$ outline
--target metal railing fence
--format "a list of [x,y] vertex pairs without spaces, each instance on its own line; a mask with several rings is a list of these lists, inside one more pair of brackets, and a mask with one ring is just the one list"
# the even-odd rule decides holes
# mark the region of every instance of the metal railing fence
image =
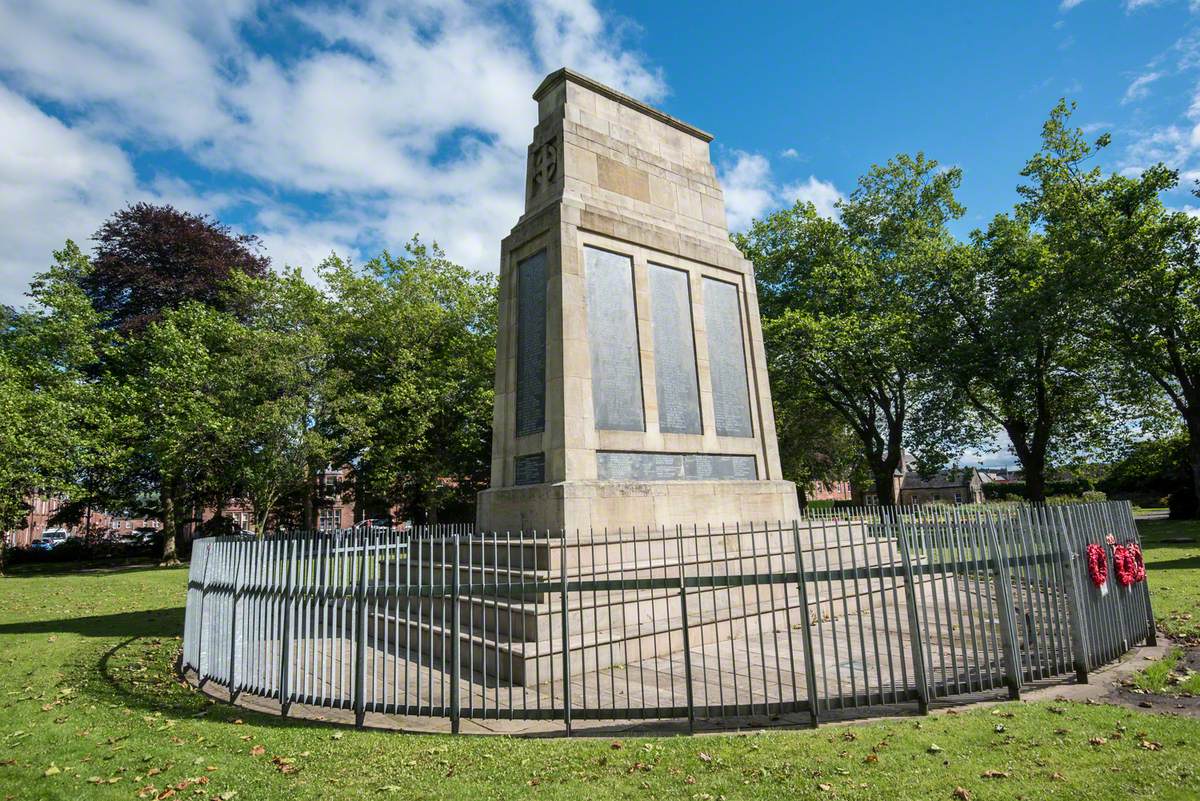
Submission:
[[1138,643],[1154,641],[1154,623],[1145,581],[1120,587],[1111,568],[1108,587],[1098,589],[1087,576],[1086,545],[1101,544],[1110,562],[1114,545],[1140,544],[1128,503],[1106,502],[1040,507],[921,507],[832,510],[787,523],[585,532],[477,532],[455,526],[415,530],[373,529],[195,541],[189,577],[182,668],[195,681],[279,701],[283,715],[296,703],[352,710],[360,726],[370,713],[446,718],[455,732],[461,719],[558,720],[609,719],[717,719],[800,714],[815,722],[835,711],[916,702],[923,712],[933,700],[998,689],[1016,697],[1024,684],[1074,674],[1080,679]]

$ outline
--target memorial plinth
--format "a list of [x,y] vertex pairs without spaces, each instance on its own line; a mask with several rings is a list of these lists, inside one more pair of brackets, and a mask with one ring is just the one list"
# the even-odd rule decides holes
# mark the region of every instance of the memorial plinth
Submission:
[[540,116],[528,151],[525,212],[502,243],[491,487],[478,496],[477,525],[483,531],[541,530],[559,533],[792,520],[798,513],[795,487],[781,476],[752,265],[729,242],[722,194],[710,159],[708,134],[566,68],[549,75],[534,94]]

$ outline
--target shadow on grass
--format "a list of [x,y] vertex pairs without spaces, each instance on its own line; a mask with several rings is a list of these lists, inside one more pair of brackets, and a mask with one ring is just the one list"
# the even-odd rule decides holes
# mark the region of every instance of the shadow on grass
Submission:
[[174,637],[182,633],[184,621],[184,607],[170,607],[151,610],[50,620],[39,620],[0,624],[0,634],[59,634],[72,633],[87,637],[122,637],[134,639],[142,637]]
[[25,564],[7,567],[2,580],[13,580],[71,576],[85,577],[90,576],[104,576],[118,572],[125,574],[166,570],[187,570],[187,563],[178,566],[162,567],[155,562],[143,560],[125,562],[111,562],[55,563]]
[[1160,561],[1147,561],[1147,569],[1151,571],[1170,570],[1195,570],[1200,571],[1200,556],[1187,557]]
[[[96,700],[121,707],[181,718],[202,718],[210,724],[237,726],[243,723],[278,728],[343,728],[336,723],[300,718],[289,718],[226,703],[211,697],[187,683],[177,672],[179,652],[173,643],[157,643],[142,636],[130,636],[102,653],[94,664],[81,665],[81,670],[93,671],[99,682],[85,683],[89,695]],[[131,665],[139,670],[130,671]]]

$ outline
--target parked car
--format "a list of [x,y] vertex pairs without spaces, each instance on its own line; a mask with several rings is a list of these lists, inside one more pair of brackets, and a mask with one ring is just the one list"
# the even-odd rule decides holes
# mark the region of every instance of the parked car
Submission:
[[68,539],[69,534],[65,529],[59,528],[51,528],[43,531],[41,538],[32,542],[31,547],[41,550],[52,550],[63,543]]

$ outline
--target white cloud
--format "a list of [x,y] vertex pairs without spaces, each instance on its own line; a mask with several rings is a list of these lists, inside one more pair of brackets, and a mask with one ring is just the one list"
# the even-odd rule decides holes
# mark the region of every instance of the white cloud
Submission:
[[813,202],[820,214],[834,218],[839,214],[834,204],[843,197],[832,183],[810,176],[806,181],[780,186],[773,176],[769,160],[764,155],[735,150],[731,153],[732,161],[723,166],[718,175],[723,188],[728,222],[731,231],[745,230],[751,222],[780,207],[793,205],[797,201]]
[[[439,241],[453,258],[475,268],[495,270],[499,241],[522,211],[525,150],[537,118],[530,94],[546,73],[566,64],[651,103],[666,96],[666,80],[638,54],[623,47],[629,26],[605,16],[588,0],[527,0],[515,5],[481,0],[368,0],[348,7],[294,6],[254,0],[109,0],[28,2],[0,0],[0,88],[8,105],[23,104],[25,114],[84,154],[72,174],[38,191],[44,198],[36,233],[10,215],[0,222],[0,241],[25,243],[9,253],[0,299],[12,301],[11,287],[22,286],[66,235],[86,238],[107,213],[136,197],[187,199],[189,208],[213,212],[234,201],[251,204],[259,232],[276,262],[310,266],[334,249],[359,258],[385,246],[397,249],[414,233]],[[262,188],[236,198],[219,194],[201,197],[178,180],[133,174],[131,154],[142,150],[180,152],[213,173]],[[278,29],[294,30],[304,44],[273,56],[252,43]],[[64,146],[35,134],[21,136],[48,159]],[[6,147],[0,160],[10,170],[36,163]],[[319,200],[320,215],[294,200],[307,192]],[[0,142],[16,136],[6,114]],[[39,110],[29,99],[50,107],[66,123]],[[65,208],[69,187],[82,187]],[[5,204],[18,195],[6,189]]]
[[4,252],[0,259],[0,303],[19,304],[33,273],[49,267],[52,250],[60,247],[70,234],[81,240],[92,233],[107,213],[125,202],[135,191],[134,171],[124,153],[113,145],[100,143],[50,117],[22,97],[0,86],[0,174],[0,241],[4,241]]
[[1162,77],[1164,73],[1155,71],[1143,74],[1134,79],[1127,88],[1125,93],[1121,101],[1122,105],[1142,99],[1149,95],[1150,89],[1150,85]]
[[1068,11],[1081,4],[1084,0],[1061,0],[1059,5],[1060,11]]
[[794,148],[789,147],[780,152],[780,156],[784,158],[799,158],[799,152]]
[[772,179],[770,164],[765,156],[735,150],[733,163],[721,172],[720,179],[724,193],[727,217],[730,230],[736,231],[745,229],[754,219],[762,217],[764,213],[778,206],[777,189]]
[[818,213],[825,217],[836,218],[840,214],[836,206],[837,202],[843,199],[843,195],[832,182],[823,181],[812,175],[805,181],[783,187],[782,195],[795,201],[810,202],[815,206]]

